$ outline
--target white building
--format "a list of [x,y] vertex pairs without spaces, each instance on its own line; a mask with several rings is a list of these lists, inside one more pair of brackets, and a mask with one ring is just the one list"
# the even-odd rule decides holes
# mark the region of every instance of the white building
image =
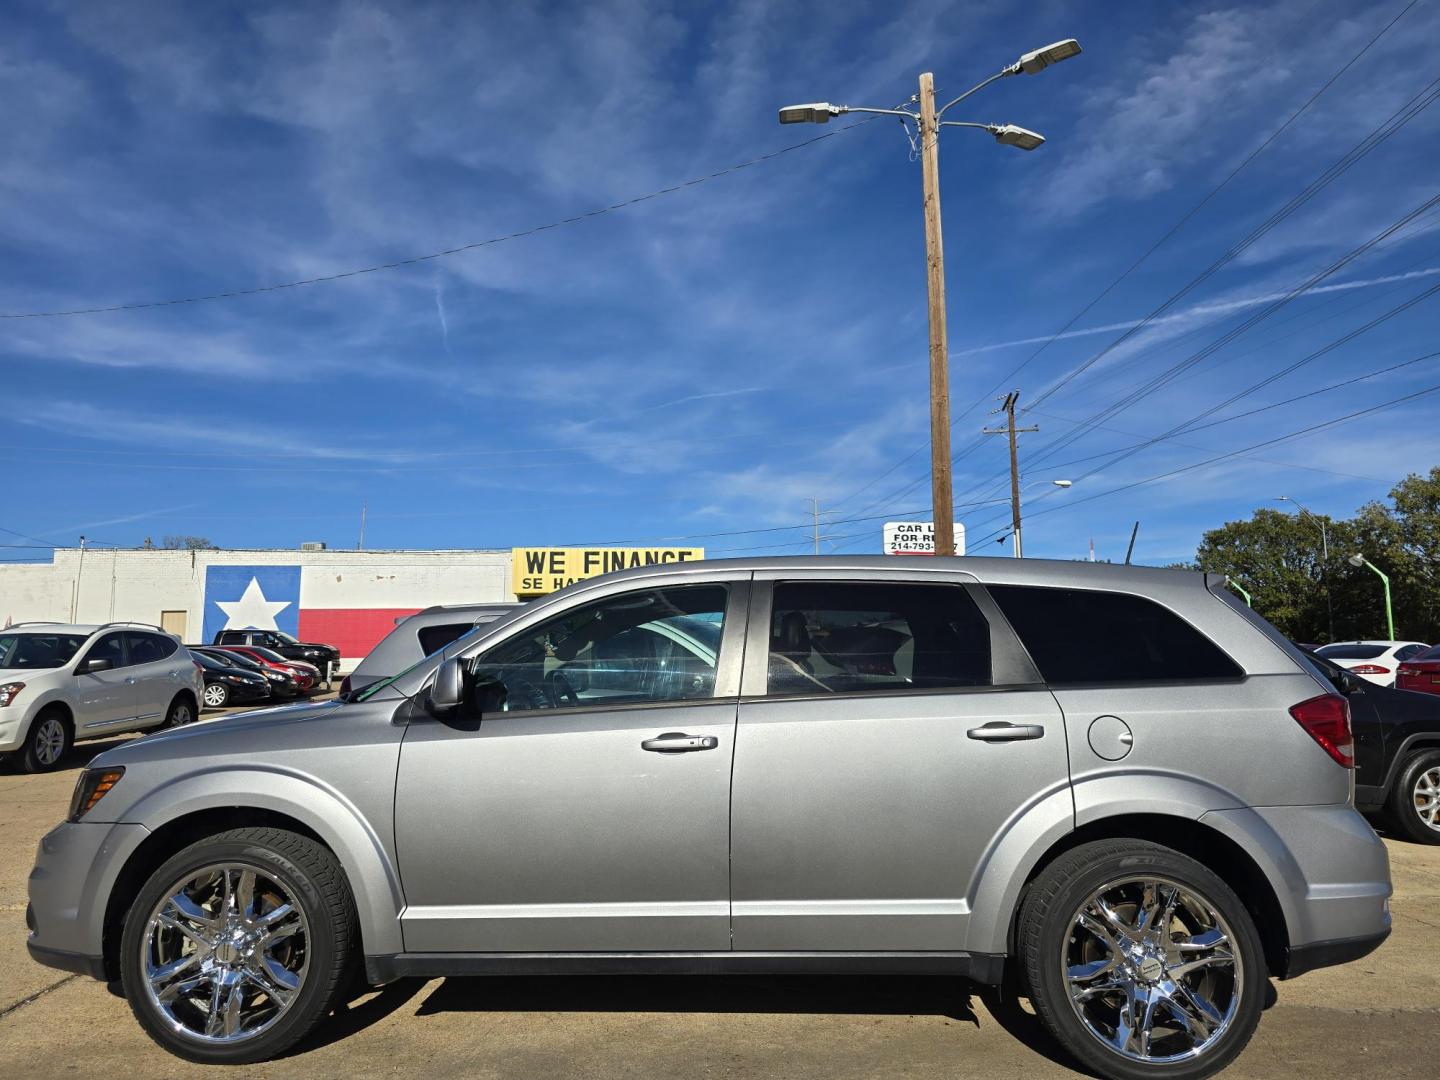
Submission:
[[511,550],[391,551],[311,550],[141,550],[88,547],[57,549],[50,563],[0,563],[0,625],[30,620],[97,622],[132,620],[163,626],[190,644],[213,640],[216,631],[229,625],[277,628],[304,640],[333,644],[341,650],[343,668],[352,667],[394,624],[395,618],[437,603],[513,602]]

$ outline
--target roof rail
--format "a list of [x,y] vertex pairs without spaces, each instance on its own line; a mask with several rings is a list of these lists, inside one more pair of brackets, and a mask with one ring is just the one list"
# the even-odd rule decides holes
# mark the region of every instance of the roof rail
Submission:
[[25,626],[48,625],[66,625],[54,620],[29,620],[27,621],[15,622],[2,629],[8,629]]
[[101,630],[102,629],[114,626],[136,626],[159,631],[163,633],[170,633],[161,627],[154,624],[130,620],[119,620],[117,621],[110,621],[100,625]]

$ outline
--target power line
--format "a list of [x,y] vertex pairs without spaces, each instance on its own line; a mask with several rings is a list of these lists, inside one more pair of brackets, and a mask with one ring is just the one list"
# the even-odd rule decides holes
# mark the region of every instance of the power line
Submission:
[[880,117],[870,117],[814,137],[692,179],[613,204],[542,225],[429,253],[355,269],[264,286],[234,289],[208,294],[162,300],[58,310],[11,313],[0,313],[0,319],[26,319],[55,318],[156,308],[198,303],[256,295],[292,289],[393,270],[461,254],[481,248],[527,237],[551,230],[580,223],[715,180],[821,142],[874,121]]
[[[1415,6],[1418,0],[1411,1],[1356,53],[1327,79],[1313,94],[1216,186],[1188,211],[1126,269],[1083,307],[1023,361],[999,380],[952,421],[952,427],[993,397],[1003,386],[1010,385],[1018,374],[1127,278],[1207,205],[1301,116],[1347,71],[1367,53],[1389,30]],[[900,468],[924,450],[922,445],[839,502],[843,505]],[[982,444],[984,440],[977,440],[959,453],[953,460],[958,461]]]

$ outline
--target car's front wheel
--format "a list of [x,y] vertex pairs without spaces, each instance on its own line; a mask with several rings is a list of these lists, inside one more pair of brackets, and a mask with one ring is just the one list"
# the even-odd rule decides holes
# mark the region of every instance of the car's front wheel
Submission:
[[274,1058],[303,1037],[337,1004],[348,985],[358,937],[352,894],[342,870],[329,850],[307,837],[275,828],[238,828],[200,841],[174,855],[147,880],[126,916],[121,947],[121,975],[125,994],[140,1024],[159,1045],[178,1056],[200,1063],[246,1064]]
[[57,768],[72,745],[73,738],[69,721],[62,708],[49,707],[39,713],[34,719],[18,757],[22,770],[29,773],[47,772]]
[[1250,915],[1231,889],[1205,866],[1174,850],[1136,839],[1086,843],[1056,860],[1032,883],[1021,911],[1017,944],[1030,997],[1040,1018],[1066,1049],[1099,1075],[1134,1080],[1159,1077],[1192,1080],[1219,1072],[1241,1052],[1259,1023],[1266,975],[1262,945]]
[[230,695],[228,687],[221,683],[210,683],[205,686],[203,693],[203,700],[205,707],[218,709],[224,707],[228,704]]
[[1399,832],[1410,840],[1428,844],[1440,844],[1440,749],[1429,749],[1415,752],[1403,762],[1391,793],[1389,803],[1389,817]]

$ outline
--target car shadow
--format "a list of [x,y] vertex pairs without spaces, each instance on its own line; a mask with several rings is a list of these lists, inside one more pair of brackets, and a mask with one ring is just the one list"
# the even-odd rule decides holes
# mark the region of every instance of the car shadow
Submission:
[[[93,758],[130,740],[136,736],[125,736],[78,743],[73,746],[53,771],[57,772],[84,768]],[[14,760],[0,759],[0,773],[11,774],[20,774],[21,770]]]

